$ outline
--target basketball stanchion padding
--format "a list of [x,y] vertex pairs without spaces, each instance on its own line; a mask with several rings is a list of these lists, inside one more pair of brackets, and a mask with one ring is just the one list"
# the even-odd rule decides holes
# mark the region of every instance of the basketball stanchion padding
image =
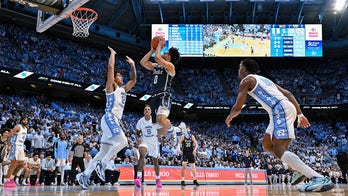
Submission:
[[89,36],[89,28],[92,23],[97,20],[98,16],[98,13],[92,9],[88,8],[81,7],[79,8],[78,8],[70,14],[70,17],[72,21],[73,25],[73,31],[72,35],[76,37],[79,37],[84,38]]

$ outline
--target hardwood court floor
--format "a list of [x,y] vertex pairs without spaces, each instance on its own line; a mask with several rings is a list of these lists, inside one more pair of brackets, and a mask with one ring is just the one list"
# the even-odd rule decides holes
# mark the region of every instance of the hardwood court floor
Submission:
[[109,186],[94,186],[87,190],[83,190],[78,186],[41,186],[37,187],[33,186],[29,187],[19,186],[15,188],[8,188],[0,187],[0,196],[6,196],[21,195],[32,196],[36,195],[45,196],[54,196],[58,195],[75,196],[167,196],[171,195],[178,196],[308,196],[344,196],[348,195],[348,185],[338,184],[333,190],[320,193],[302,193],[297,190],[296,187],[288,185],[247,185],[249,186],[241,185],[202,185],[198,187],[190,185],[183,187],[176,185],[164,185],[162,189],[158,189],[153,185],[148,185],[141,188],[136,188],[131,185]]

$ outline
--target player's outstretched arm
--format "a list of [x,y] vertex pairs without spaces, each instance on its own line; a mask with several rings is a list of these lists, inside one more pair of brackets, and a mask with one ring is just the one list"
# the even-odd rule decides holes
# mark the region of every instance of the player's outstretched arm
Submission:
[[127,60],[126,60],[129,65],[131,66],[131,70],[130,79],[125,86],[125,91],[127,92],[132,89],[135,85],[137,81],[137,77],[135,65],[134,61],[130,57],[126,56]]
[[155,64],[150,61],[151,55],[156,51],[152,49],[152,48],[151,46],[151,50],[141,59],[140,64],[144,67],[149,70],[153,70],[155,66]]
[[110,51],[110,55],[108,65],[107,78],[106,85],[106,89],[107,93],[109,93],[113,92],[114,88],[114,68],[115,58],[116,52],[112,48],[108,46],[108,48]]
[[253,81],[251,81],[255,78],[251,77],[246,77],[248,78],[243,79],[240,84],[239,86],[239,90],[236,101],[232,108],[231,109],[230,113],[227,117],[225,121],[226,125],[229,127],[230,127],[230,123],[233,119],[239,115],[241,111],[245,100],[248,94],[247,94],[250,87]]

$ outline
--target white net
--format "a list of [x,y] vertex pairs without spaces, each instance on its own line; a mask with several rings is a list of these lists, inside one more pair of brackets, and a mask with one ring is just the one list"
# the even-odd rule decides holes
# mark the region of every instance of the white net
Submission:
[[71,18],[73,25],[73,36],[78,37],[84,38],[89,36],[89,28],[92,23],[97,20],[98,16],[97,12],[91,9],[87,8],[78,8],[78,9],[72,12],[71,14]]

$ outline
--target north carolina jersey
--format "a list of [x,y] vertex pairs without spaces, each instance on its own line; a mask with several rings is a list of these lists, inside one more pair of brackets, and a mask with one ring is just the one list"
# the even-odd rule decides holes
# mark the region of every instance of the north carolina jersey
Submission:
[[171,93],[171,85],[173,77],[168,74],[165,69],[165,68],[158,64],[156,64],[155,68],[153,69],[153,73],[152,90],[152,94],[154,95],[160,93],[166,92]]
[[272,110],[276,104],[277,104],[282,100],[288,100],[279,90],[275,84],[270,80],[262,76],[251,74],[247,76],[253,76],[256,80],[256,84],[254,88],[250,91],[247,93],[251,96],[262,105],[265,110],[270,114],[272,113]]
[[145,117],[141,117],[143,118],[139,119],[136,125],[136,129],[139,130],[141,130],[142,134],[141,138],[142,140],[142,142],[151,143],[156,143],[157,145],[158,141],[157,134],[157,130],[153,128],[152,120],[150,117],[150,120],[146,120]]
[[16,145],[14,146],[19,146],[23,147],[24,146],[24,142],[26,138],[27,133],[27,129],[26,127],[22,128],[24,127],[20,125],[19,124],[20,130],[13,135],[13,137],[11,137],[11,146]]
[[110,93],[106,93],[106,105],[105,112],[107,113],[111,113],[117,117],[119,119],[121,119],[123,113],[126,100],[126,93],[124,87],[117,87],[114,92]]

